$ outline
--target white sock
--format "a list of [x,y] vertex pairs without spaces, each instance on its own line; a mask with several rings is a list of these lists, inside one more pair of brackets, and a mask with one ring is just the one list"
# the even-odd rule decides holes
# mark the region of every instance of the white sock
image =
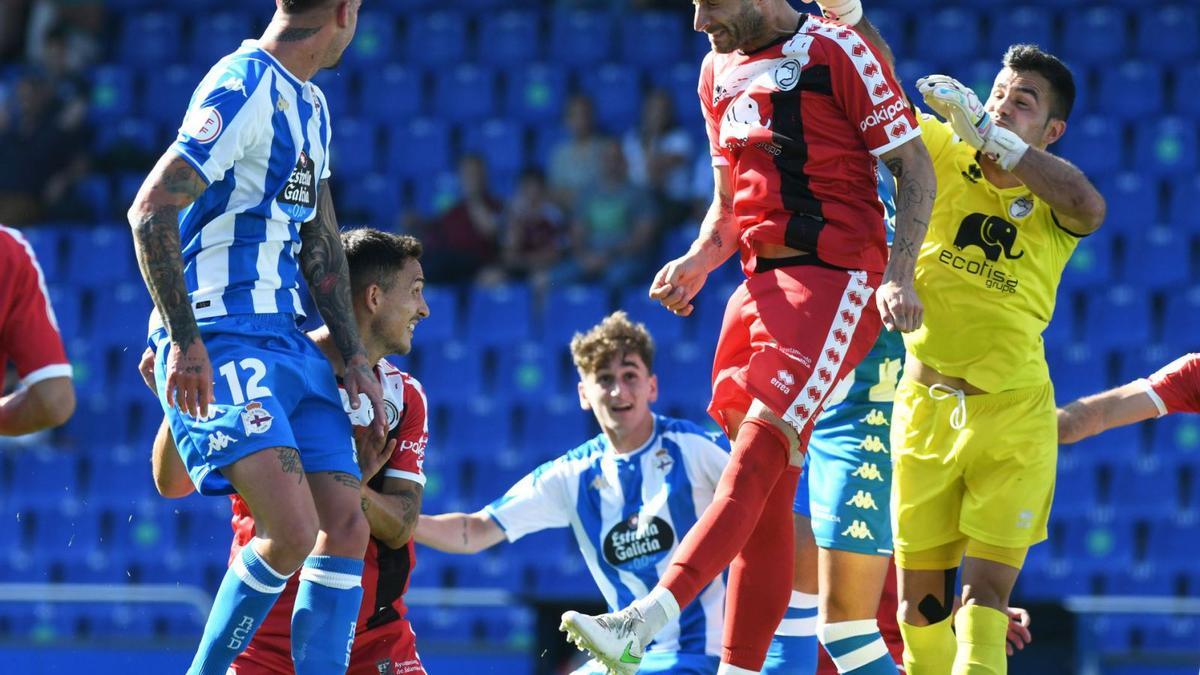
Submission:
[[646,597],[646,600],[657,604],[665,613],[665,623],[678,618],[681,611],[676,599],[670,591],[660,586],[655,586]]
[[753,671],[735,666],[725,662],[721,662],[716,675],[759,675],[760,671]]

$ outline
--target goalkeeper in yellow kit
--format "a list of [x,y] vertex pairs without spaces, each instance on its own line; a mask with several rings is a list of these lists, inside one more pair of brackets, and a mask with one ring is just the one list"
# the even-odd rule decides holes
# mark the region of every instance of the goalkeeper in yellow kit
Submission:
[[[1057,436],[1055,404],[1041,337],[1053,314],[1057,284],[1078,239],[1098,229],[1107,210],[1102,197],[1078,168],[1044,150],[1063,135],[1076,93],[1072,73],[1060,60],[1031,45],[1015,45],[1007,51],[986,103],[950,76],[932,75],[917,81],[924,103],[942,118],[921,115],[922,138],[933,160],[938,187],[927,235],[917,257],[916,288],[925,308],[923,326],[904,336],[907,354],[905,371],[895,397],[891,434],[893,465],[892,513],[900,597],[899,615],[907,675],[980,675],[1006,672],[1007,603],[1029,547],[1045,540],[1056,472]],[[820,2],[827,16],[850,15],[853,26],[861,10],[858,0]],[[953,617],[958,567],[962,566],[962,609]],[[878,34],[865,22],[855,28],[886,51]],[[897,202],[923,196],[898,194]]]

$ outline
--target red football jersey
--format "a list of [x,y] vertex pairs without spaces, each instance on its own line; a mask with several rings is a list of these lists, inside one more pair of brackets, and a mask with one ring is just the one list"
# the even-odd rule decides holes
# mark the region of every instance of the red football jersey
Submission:
[[72,375],[72,368],[65,354],[55,315],[49,298],[43,273],[31,246],[19,231],[0,225],[0,387],[3,381],[3,373],[9,360],[13,361],[23,385],[28,386],[45,379]]
[[876,157],[921,135],[901,89],[874,49],[854,30],[819,17],[802,14],[797,31],[753,52],[709,53],[703,62],[698,90],[705,118],[714,166],[728,165],[732,171],[735,217],[739,226],[743,269],[750,274],[755,264],[752,241],[783,245],[817,254],[821,261],[840,267],[882,273],[888,259],[881,204],[877,196]]
[[1170,413],[1200,413],[1200,353],[1189,353],[1177,359],[1155,373],[1145,380],[1147,392],[1155,402],[1160,416]]
[[[424,485],[423,460],[428,437],[427,402],[422,386],[416,379],[398,369],[386,360],[377,363],[376,372],[382,384],[390,439],[396,439],[397,446],[389,461],[379,473],[367,482],[371,486],[379,490],[385,477],[403,478]],[[401,549],[392,549],[372,537],[368,542],[362,579],[363,595],[358,621],[358,633],[384,626],[404,616],[407,612],[403,599],[415,561],[415,545],[411,540]],[[271,630],[259,629],[262,633],[288,634],[299,577],[299,571],[289,579],[285,589],[265,620],[262,626],[275,625]],[[254,521],[247,505],[238,495],[232,495],[234,540],[230,560],[255,536]],[[358,411],[350,411],[344,391],[341,396],[357,432],[371,421],[370,404],[365,401]]]

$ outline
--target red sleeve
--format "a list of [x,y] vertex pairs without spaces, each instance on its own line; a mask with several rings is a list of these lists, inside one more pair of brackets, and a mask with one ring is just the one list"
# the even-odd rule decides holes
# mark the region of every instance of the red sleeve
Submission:
[[879,156],[920,135],[919,125],[904,96],[903,91],[875,48],[853,30],[827,21],[812,32],[823,37],[822,44],[828,62],[834,98],[840,103],[848,119],[872,154]]
[[713,166],[721,166],[730,164],[728,160],[721,151],[719,126],[717,121],[713,99],[714,77],[714,54],[710,51],[706,56],[702,64],[697,92],[700,100],[701,108],[705,120],[705,124]]
[[1151,394],[1159,408],[1160,414],[1175,413],[1200,413],[1200,354],[1190,353],[1177,359],[1150,376],[1147,380],[1150,386],[1147,391]]
[[13,361],[23,384],[27,386],[52,377],[72,376],[71,366],[66,357],[56,319],[46,289],[44,277],[32,249],[20,233],[12,229],[0,227],[0,267],[6,270],[0,277],[0,369],[8,359]]
[[408,375],[402,375],[404,390],[404,408],[397,434],[397,446],[384,470],[387,477],[408,479],[424,486],[425,478],[423,464],[428,437],[427,401],[422,387],[416,379]]

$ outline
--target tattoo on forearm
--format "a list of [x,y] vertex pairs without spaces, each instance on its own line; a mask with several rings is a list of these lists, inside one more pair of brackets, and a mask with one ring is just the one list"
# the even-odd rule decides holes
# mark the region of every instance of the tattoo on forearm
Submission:
[[282,42],[292,42],[301,41],[310,37],[319,32],[320,28],[298,27],[290,27],[285,29],[278,35],[277,39]]
[[347,473],[341,472],[333,474],[333,480],[338,483],[347,487],[349,487],[357,491],[361,490],[361,483],[358,479]]
[[302,241],[300,260],[303,273],[309,285],[315,303],[344,359],[349,362],[350,358],[363,351],[352,308],[348,268],[341,240],[328,182],[322,180],[319,186],[319,199],[315,218],[301,226],[300,234]]
[[897,158],[890,159],[885,161],[885,165],[898,182],[903,175],[904,167],[903,159],[897,157]]
[[281,447],[276,449],[278,458],[284,473],[298,475],[298,482],[303,482],[304,477],[304,473],[298,452],[295,448]]

